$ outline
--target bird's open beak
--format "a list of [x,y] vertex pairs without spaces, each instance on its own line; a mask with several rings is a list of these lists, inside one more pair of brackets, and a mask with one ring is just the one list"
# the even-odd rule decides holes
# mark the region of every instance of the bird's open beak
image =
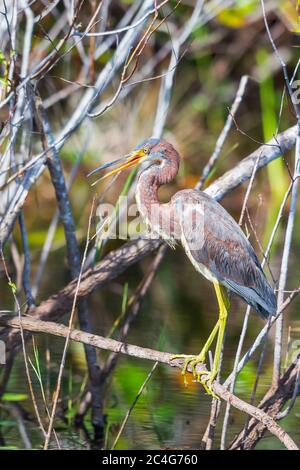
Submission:
[[142,159],[146,157],[145,153],[141,150],[136,150],[125,156],[111,162],[105,164],[93,170],[87,175],[88,177],[94,174],[99,171],[109,168],[112,166],[116,166],[117,167],[110,171],[100,178],[101,180],[113,175],[114,174],[124,170],[139,163]]

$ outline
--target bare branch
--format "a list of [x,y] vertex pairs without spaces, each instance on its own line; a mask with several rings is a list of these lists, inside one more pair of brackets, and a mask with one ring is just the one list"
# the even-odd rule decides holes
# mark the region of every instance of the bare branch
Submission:
[[[64,337],[68,337],[73,340],[99,348],[139,358],[166,364],[173,367],[182,368],[183,364],[183,360],[172,360],[173,355],[165,352],[161,352],[125,343],[76,330],[71,330],[66,326],[50,322],[45,322],[25,316],[22,319],[22,327],[27,330],[33,332],[49,333],[53,335]],[[243,412],[250,415],[257,420],[282,442],[285,447],[290,450],[298,450],[297,446],[291,438],[270,416],[260,409],[248,404],[236,396],[232,394],[221,384],[214,381],[212,384],[212,389],[219,397],[228,402],[233,406]],[[5,325],[9,325],[14,328],[19,328],[20,324],[20,320],[15,317],[0,315],[0,324]],[[196,373],[205,370],[205,364],[197,364]],[[193,372],[190,368],[188,372]]]

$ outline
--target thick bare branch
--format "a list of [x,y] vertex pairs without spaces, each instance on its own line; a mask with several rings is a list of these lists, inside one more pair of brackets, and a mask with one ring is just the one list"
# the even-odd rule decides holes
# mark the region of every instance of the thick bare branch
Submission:
[[[102,349],[135,357],[149,360],[166,364],[173,367],[182,368],[183,364],[183,360],[172,360],[173,355],[169,353],[154,350],[120,342],[115,340],[83,332],[79,330],[73,330],[69,331],[69,328],[63,325],[51,322],[45,322],[26,316],[22,317],[22,329],[33,332],[48,333],[62,337],[70,337],[70,339]],[[251,416],[280,440],[287,449],[292,450],[298,450],[297,446],[288,434],[267,414],[262,410],[250,405],[231,393],[221,384],[214,381],[212,385],[213,391],[221,398],[239,410]],[[0,325],[9,325],[14,328],[20,328],[20,321],[18,317],[13,317],[5,315],[0,315]],[[198,364],[196,372],[205,370],[205,364]]]

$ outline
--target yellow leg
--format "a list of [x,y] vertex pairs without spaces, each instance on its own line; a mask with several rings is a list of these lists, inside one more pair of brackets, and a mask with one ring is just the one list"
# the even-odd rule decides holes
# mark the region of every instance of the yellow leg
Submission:
[[[208,393],[213,394],[211,387],[213,381],[216,377],[219,371],[222,348],[226,326],[227,320],[228,312],[230,305],[226,290],[223,286],[218,283],[214,283],[214,285],[218,301],[219,307],[219,321],[218,319],[219,327],[217,340],[212,370],[210,371],[204,371],[197,374],[197,378],[203,385]],[[201,377],[204,376],[204,379]]]
[[199,355],[199,357],[203,358],[203,362],[205,361],[207,352],[208,352],[211,345],[215,337],[219,330],[219,319],[206,342],[201,351]]
[[[220,283],[214,283],[217,298],[219,307],[219,319],[206,342],[199,355],[196,356],[180,355],[173,356],[172,359],[185,358],[185,363],[181,373],[185,375],[189,365],[191,366],[194,374],[199,382],[201,382],[207,392],[208,393],[214,396],[211,386],[218,373],[220,364],[220,360],[228,312],[230,304],[225,288]],[[196,365],[205,361],[206,355],[217,333],[218,333],[216,347],[212,369],[211,371],[204,371],[196,374]]]
[[[191,355],[179,354],[172,356],[171,360],[180,359],[185,359],[185,362],[182,371],[182,375],[186,376],[185,375],[187,371],[188,366],[191,365],[193,372],[194,376],[197,376],[195,368],[198,363],[204,363],[206,359],[206,355],[219,329],[219,319],[206,342],[201,351],[199,355],[195,356],[196,355]],[[187,383],[186,379],[184,383]]]

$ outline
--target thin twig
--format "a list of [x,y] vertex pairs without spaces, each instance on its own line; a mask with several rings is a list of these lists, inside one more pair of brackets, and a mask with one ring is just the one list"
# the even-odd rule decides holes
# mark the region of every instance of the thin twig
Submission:
[[7,269],[5,258],[2,249],[1,252],[1,257],[5,272],[6,277],[16,304],[18,313],[19,326],[21,339],[22,349],[27,380],[35,414],[40,428],[45,437],[46,433],[40,416],[31,378],[29,368],[24,331],[22,323],[22,319],[21,308],[15,293],[15,288],[11,278]]
[[218,138],[213,152],[204,168],[200,179],[196,186],[196,189],[200,190],[207,179],[211,171],[215,165],[219,157],[224,144],[230,130],[232,126],[233,120],[243,99],[248,82],[249,78],[248,76],[244,75],[241,79],[233,102],[224,126],[221,133]]
[[86,257],[89,241],[91,222],[93,214],[94,204],[94,200],[93,200],[89,217],[88,227],[87,232],[87,236],[85,248],[81,265],[81,269],[79,274],[71,312],[68,326],[67,331],[66,340],[64,346],[61,362],[57,379],[57,383],[54,395],[49,425],[48,428],[44,445],[44,450],[47,450],[49,445],[52,430],[56,411],[61,386],[61,382],[65,364],[66,357],[70,339],[71,339],[71,334],[78,294],[80,284],[82,275],[82,268],[84,264]]
[[158,365],[158,362],[155,362],[153,366],[147,376],[145,380],[141,386],[133,402],[127,412],[121,425],[117,435],[112,445],[111,450],[114,450],[121,435],[124,429],[133,410],[138,400],[142,394],[146,386],[153,375],[154,372]]

